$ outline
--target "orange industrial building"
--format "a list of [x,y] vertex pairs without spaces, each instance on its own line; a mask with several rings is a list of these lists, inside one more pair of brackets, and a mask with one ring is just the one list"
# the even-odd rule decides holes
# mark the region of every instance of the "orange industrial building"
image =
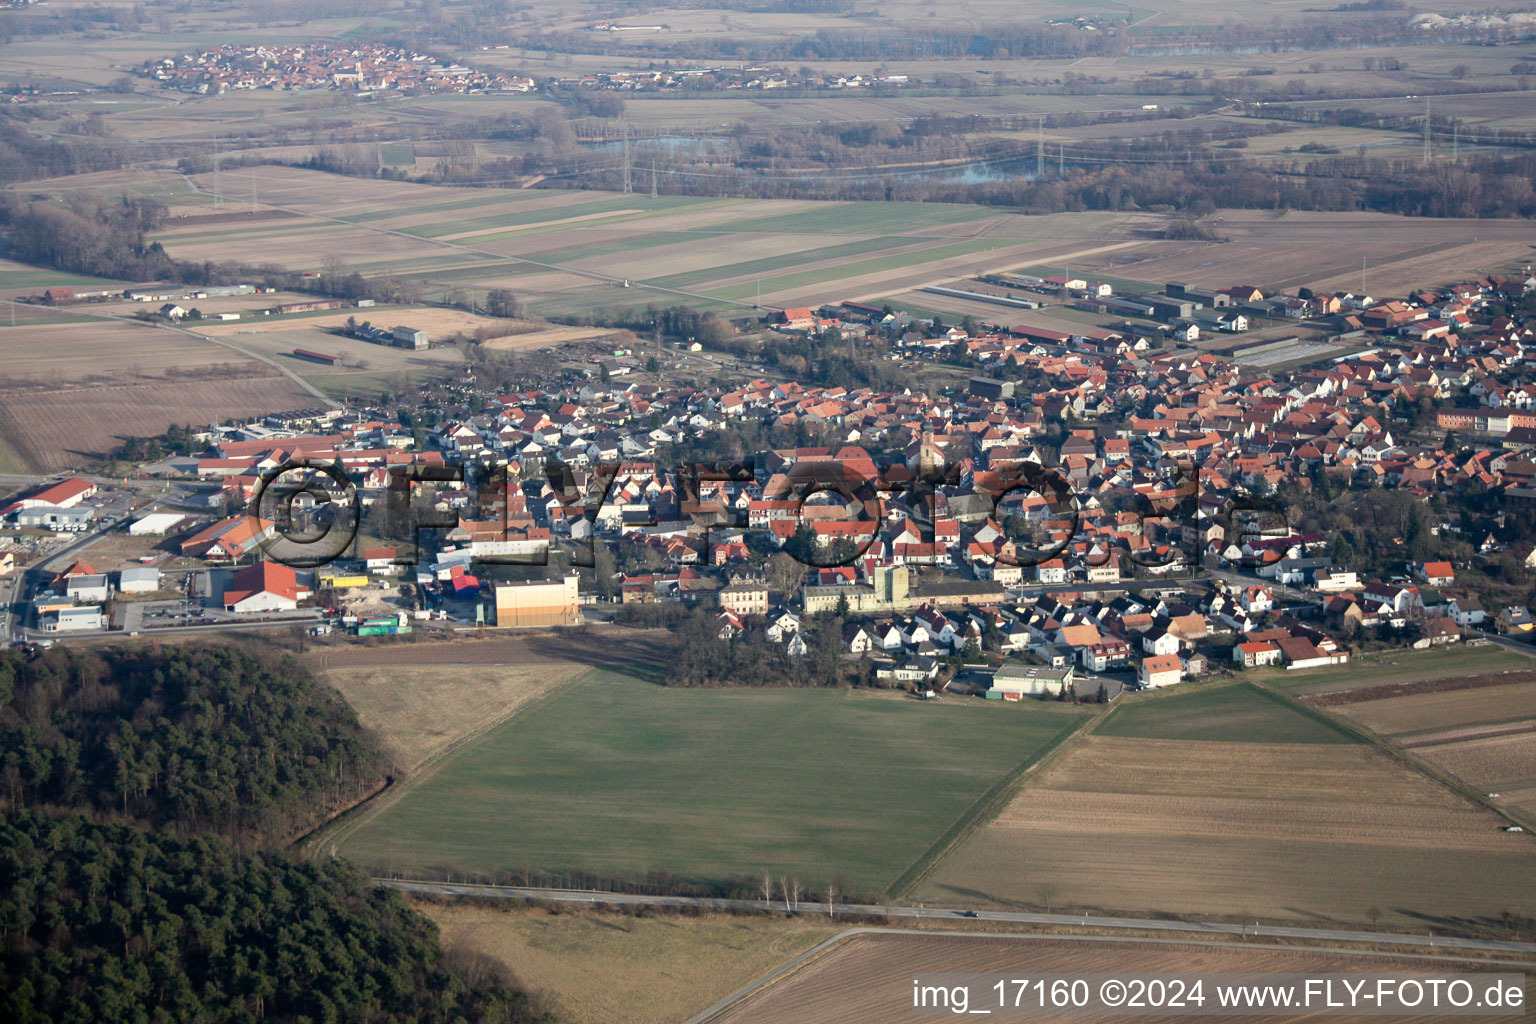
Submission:
[[496,611],[496,624],[500,626],[543,626],[576,624],[579,620],[578,576],[573,573],[559,580],[536,581],[498,585],[495,589]]

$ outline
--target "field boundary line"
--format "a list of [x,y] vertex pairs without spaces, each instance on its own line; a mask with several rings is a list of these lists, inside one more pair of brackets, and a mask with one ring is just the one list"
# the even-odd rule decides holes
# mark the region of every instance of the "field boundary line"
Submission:
[[1109,709],[1087,716],[1074,728],[1065,731],[1046,750],[1022,762],[996,781],[963,811],[960,816],[887,887],[887,896],[892,899],[902,899],[933,870],[942,859],[982,825],[992,820],[1017,793],[1028,779],[1053,763],[1115,709],[1112,704]]
[[1355,735],[1363,742],[1415,772],[1490,811],[1511,824],[1520,826],[1528,831],[1536,831],[1536,819],[1495,803],[1481,790],[1419,757],[1410,750],[1367,727],[1341,716],[1336,716],[1325,708],[1303,706],[1299,700],[1256,681],[1249,684],[1277,699],[1293,705],[1299,710],[1324,720],[1338,729]]
[[1266,688],[1253,681],[1244,680],[1238,684],[1293,712],[1297,712],[1328,729],[1345,737],[1354,742],[1361,742],[1361,737],[1356,733],[1342,726],[1333,718],[1319,714],[1318,709],[1299,701],[1294,701],[1282,696],[1278,692]]
[[359,829],[393,806],[420,784],[438,774],[454,756],[461,754],[466,747],[522,713],[540,705],[567,687],[583,680],[600,669],[590,668],[571,679],[555,684],[549,690],[464,734],[425,760],[395,785],[379,790],[367,799],[337,816],[313,833],[300,848],[306,852],[312,852],[323,842],[339,846]]
[[787,979],[850,939],[862,934],[890,931],[900,933],[902,929],[881,929],[864,926],[852,926],[826,939],[804,952],[755,979],[687,1020],[684,1024],[704,1024],[737,1004]]

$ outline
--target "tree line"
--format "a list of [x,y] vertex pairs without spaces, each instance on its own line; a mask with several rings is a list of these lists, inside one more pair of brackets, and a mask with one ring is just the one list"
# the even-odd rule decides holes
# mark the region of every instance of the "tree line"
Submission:
[[553,1016],[521,990],[498,963],[470,952],[443,951],[431,923],[341,860],[301,861],[277,846],[385,780],[388,763],[344,702],[293,661],[270,662],[226,646],[146,648],[0,654],[0,1019],[26,1024],[54,1021],[331,1021],[553,1024]]
[[382,784],[390,766],[365,735],[350,707],[293,661],[269,665],[235,648],[212,646],[76,652],[57,648],[33,657],[14,651],[0,657],[0,797],[8,808],[33,805],[89,808],[172,830],[213,832],[248,844],[282,840],[304,830]]
[[553,1020],[494,963],[471,953],[442,951],[434,930],[395,893],[370,887],[366,878],[343,861],[303,863],[284,853],[238,856],[228,844],[210,837],[157,834],[137,826],[23,809],[0,818],[0,1017],[18,1024],[60,1021],[337,1021],[531,1024]]

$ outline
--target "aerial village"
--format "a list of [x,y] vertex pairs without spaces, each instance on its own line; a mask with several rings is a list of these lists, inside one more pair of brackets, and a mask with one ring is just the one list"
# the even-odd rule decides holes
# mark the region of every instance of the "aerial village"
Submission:
[[[199,52],[169,56],[145,62],[140,74],[170,88],[199,95],[258,89],[281,91],[348,90],[362,94],[421,93],[524,93],[536,90],[535,78],[505,70],[473,68],[424,53],[386,45],[317,43],[250,46],[221,45]],[[908,75],[894,73],[804,74],[769,65],[701,65],[540,76],[552,84],[596,90],[631,92],[686,89],[769,90],[811,86],[837,89],[898,88],[909,83]]]
[[[0,508],[8,529],[73,539],[104,530],[157,539],[141,564],[107,573],[84,556],[35,593],[18,638],[260,623],[367,637],[536,625],[706,623],[711,643],[756,645],[787,665],[831,652],[854,683],[905,688],[925,698],[1112,700],[1123,690],[1167,686],[1211,672],[1281,671],[1347,663],[1363,644],[1420,650],[1447,644],[1528,643],[1533,629],[1525,570],[1536,567],[1536,517],[1507,512],[1536,506],[1536,318],[1518,316],[1536,280],[1514,274],[1384,301],[1365,296],[1265,297],[1246,286],[1205,293],[1171,284],[1170,330],[1194,322],[1233,331],[1243,310],[1327,320],[1358,343],[1351,354],[1274,373],[1206,351],[1164,349],[1169,338],[1101,330],[1079,335],[969,323],[968,330],[862,302],[770,313],[760,326],[775,335],[883,341],[887,359],[919,371],[926,360],[969,368],[963,384],[937,392],[818,386],[762,377],[731,389],[651,383],[633,352],[601,353],[559,386],[490,394],[468,372],[409,425],[378,410],[323,409],[189,432],[184,455],[146,464],[137,477],[172,489],[154,505],[106,507],[112,487],[72,477]],[[248,511],[270,475],[297,459],[338,465],[356,485],[363,527],[352,546],[320,568],[293,568],[265,555],[281,525]],[[392,475],[415,467],[456,467],[460,480],[438,485],[427,504],[449,522],[416,552],[411,524],[385,523]],[[1353,540],[1321,518],[1352,501],[1374,502],[1397,520],[1360,524]],[[716,442],[748,432],[789,443],[722,453]],[[1084,280],[1040,281],[1102,303],[1109,293]],[[489,504],[482,484],[495,469],[506,475]],[[1037,484],[1048,468],[1071,497]]]

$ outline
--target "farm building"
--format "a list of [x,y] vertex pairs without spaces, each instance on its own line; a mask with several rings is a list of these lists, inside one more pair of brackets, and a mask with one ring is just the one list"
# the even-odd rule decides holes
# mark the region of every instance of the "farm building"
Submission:
[[276,611],[290,611],[296,609],[298,601],[309,596],[308,588],[299,584],[295,572],[287,566],[263,560],[237,570],[222,599],[223,606],[228,611],[239,613],[258,613]]
[[292,353],[294,357],[331,366],[336,365],[340,360],[340,356],[326,354],[302,348],[295,348]]
[[79,508],[43,505],[39,505],[21,509],[15,513],[16,524],[21,527],[49,529],[55,531],[81,532],[87,529],[95,514],[95,508]]
[[1006,664],[999,668],[994,675],[991,687],[985,694],[986,698],[1014,701],[1020,700],[1025,696],[1048,697],[1060,693],[1063,688],[1072,685],[1075,670],[1073,664],[1069,663],[1062,668],[1040,665]]
[[1328,650],[1320,647],[1305,637],[1292,637],[1275,641],[1282,653],[1282,658],[1288,669],[1294,670],[1348,663],[1350,659],[1349,652],[1338,649]]
[[392,331],[392,338],[395,344],[400,347],[419,350],[427,348],[429,344],[427,332],[406,326],[395,326]]
[[575,624],[578,620],[578,576],[570,574],[561,579],[497,585],[495,589],[496,613],[497,624],[503,626],[534,626]]
[[118,588],[121,593],[145,593],[154,592],[160,589],[160,571],[153,567],[133,567],[120,570]]
[[188,517],[179,513],[156,512],[145,516],[130,525],[127,532],[132,536],[162,536],[168,533]]
[[0,516],[11,514],[21,509],[40,506],[53,506],[63,508],[74,507],[87,498],[94,496],[97,492],[97,486],[89,481],[79,478],[71,478],[36,491],[13,502],[0,510]]
[[1178,683],[1183,679],[1184,665],[1179,656],[1174,654],[1148,656],[1138,669],[1138,682],[1145,688],[1155,688]]
[[275,310],[279,315],[332,310],[342,308],[342,301],[333,299],[316,299],[276,305]]

